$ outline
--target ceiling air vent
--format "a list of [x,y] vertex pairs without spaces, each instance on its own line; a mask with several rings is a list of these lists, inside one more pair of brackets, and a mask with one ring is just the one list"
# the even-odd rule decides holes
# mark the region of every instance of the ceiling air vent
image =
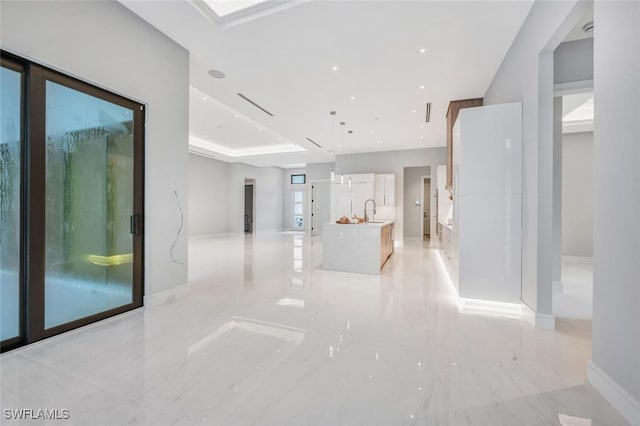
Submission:
[[274,117],[274,114],[273,114],[252,100],[241,93],[237,93],[237,95],[246,101],[270,116]]
[[318,148],[322,148],[323,147],[308,137],[306,137],[307,140],[318,147]]
[[428,123],[430,122],[431,104],[430,101],[429,103],[426,103],[426,111],[425,122]]

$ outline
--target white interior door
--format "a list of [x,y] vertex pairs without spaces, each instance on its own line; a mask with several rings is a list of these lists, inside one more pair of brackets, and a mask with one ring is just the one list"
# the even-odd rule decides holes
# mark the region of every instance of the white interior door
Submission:
[[293,190],[291,195],[292,203],[292,215],[291,226],[290,224],[292,230],[298,230],[302,231],[305,230],[304,216],[305,190]]

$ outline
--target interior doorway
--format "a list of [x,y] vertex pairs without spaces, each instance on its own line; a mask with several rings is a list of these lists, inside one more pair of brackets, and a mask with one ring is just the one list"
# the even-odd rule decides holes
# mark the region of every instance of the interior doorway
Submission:
[[554,237],[560,239],[556,243],[559,249],[554,258],[553,314],[558,318],[592,319],[593,293],[593,170],[594,166],[593,149],[593,130],[594,124],[593,91],[589,89],[582,92],[567,94],[556,98],[555,108],[561,109],[562,131],[554,142],[556,146],[554,150],[554,189],[558,191],[554,199],[554,219],[558,224],[554,232]]
[[244,232],[250,234],[254,232],[255,214],[255,179],[245,178],[244,193]]
[[422,231],[423,239],[426,241],[430,240],[431,236],[431,177],[422,177],[423,182],[422,213]]

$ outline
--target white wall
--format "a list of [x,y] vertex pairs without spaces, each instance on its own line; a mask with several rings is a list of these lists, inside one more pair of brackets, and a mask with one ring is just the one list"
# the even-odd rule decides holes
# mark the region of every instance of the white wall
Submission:
[[230,168],[228,163],[195,154],[189,154],[189,236],[211,235],[224,233],[228,232],[228,224],[229,172]]
[[[404,169],[404,182],[403,186],[404,198],[403,206],[404,238],[422,238],[421,231],[421,222],[423,221],[422,212],[422,205],[415,203],[419,200],[422,200],[424,191],[423,178],[421,177],[430,175],[430,167],[408,167]],[[425,200],[430,203],[431,200]]]
[[[395,173],[395,190],[397,211],[396,218],[395,235],[397,241],[404,235],[403,214],[404,197],[403,193],[404,183],[404,167],[430,166],[433,171],[437,165],[445,164],[445,148],[429,148],[410,150],[392,151],[358,154],[336,155],[335,170],[342,171],[346,174],[365,173]],[[435,212],[435,201],[432,202],[431,211]],[[434,191],[434,183],[432,179],[432,191]],[[434,232],[434,228],[432,223],[432,235]]]
[[329,180],[331,176],[331,170],[333,166],[334,168],[334,163],[316,163],[312,164],[307,164],[306,168],[307,176],[307,181],[320,180]]
[[[562,144],[562,222],[561,226],[562,232],[562,254],[566,256],[582,256],[591,257],[593,253],[593,132],[563,134]],[[614,206],[612,212],[616,211]]]
[[230,163],[228,209],[229,207],[229,232],[244,232],[244,190],[245,178],[256,179],[254,188],[256,204],[255,209],[254,232],[278,230],[283,229],[283,181],[284,175],[283,170],[277,167],[256,167],[243,163]]
[[145,236],[145,295],[150,295],[187,283],[187,240],[188,224],[186,223],[174,249],[174,256],[181,264],[171,262],[170,249],[179,226],[180,217],[174,191],[177,191],[186,218],[188,214],[187,168],[188,164],[188,96],[189,74],[188,52],[116,2],[48,2],[3,2],[0,28],[2,48],[133,99],[146,105]]
[[[594,76],[595,128],[594,137],[594,257],[593,358],[593,363],[630,397],[635,400],[635,411],[631,401],[625,402],[621,396],[615,399],[603,392],[606,386],[597,386],[617,409],[626,415],[631,424],[640,424],[640,313],[638,306],[640,298],[640,170],[637,163],[640,158],[640,122],[638,115],[640,108],[640,25],[640,2],[595,2],[596,36],[594,44],[595,71]],[[598,382],[590,373],[590,382]]]
[[522,205],[523,211],[522,258],[522,300],[536,312],[551,314],[552,274],[551,263],[552,241],[553,192],[553,51],[578,20],[585,5],[572,0],[560,2],[535,2],[529,14],[483,98],[486,105],[519,101],[523,102],[523,146]]

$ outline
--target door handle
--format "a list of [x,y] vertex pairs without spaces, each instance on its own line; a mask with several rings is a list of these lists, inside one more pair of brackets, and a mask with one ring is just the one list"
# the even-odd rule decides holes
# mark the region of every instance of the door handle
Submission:
[[141,217],[139,214],[135,214],[130,216],[130,233],[134,235],[140,235],[141,233]]

